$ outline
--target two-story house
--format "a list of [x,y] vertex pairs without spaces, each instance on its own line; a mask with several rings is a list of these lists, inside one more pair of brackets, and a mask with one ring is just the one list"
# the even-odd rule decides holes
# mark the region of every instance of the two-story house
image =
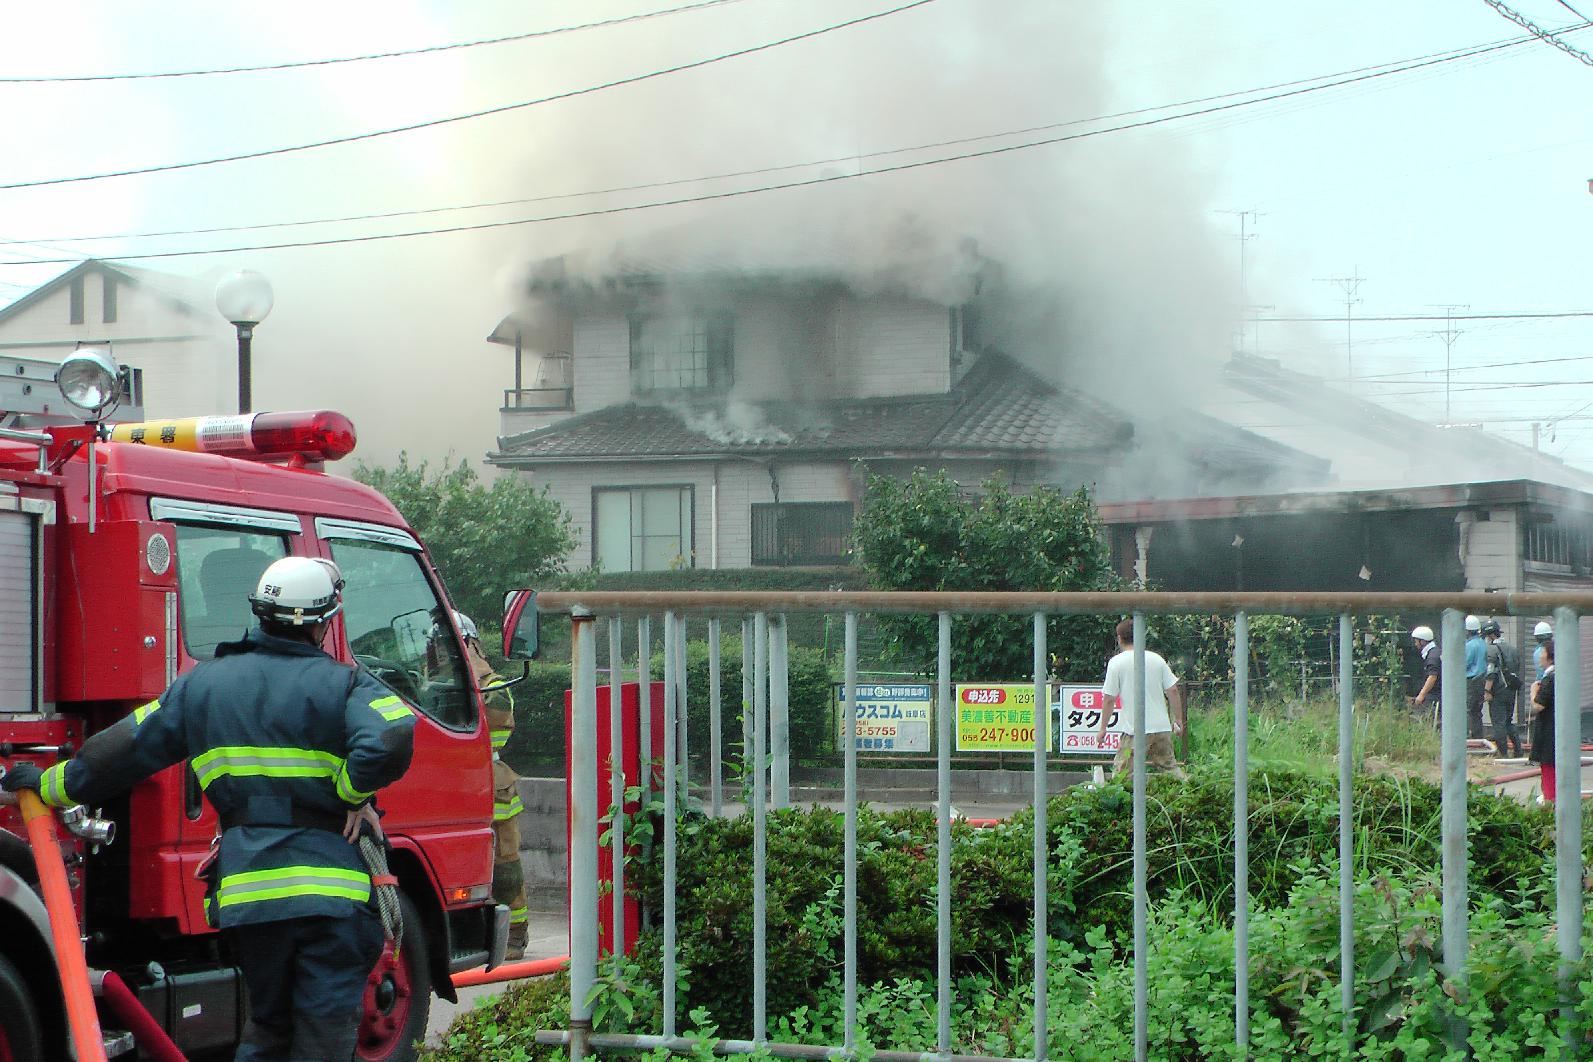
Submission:
[[[998,471],[1018,488],[1044,483],[1068,488],[1109,481],[1136,444],[1131,416],[1090,395],[1055,384],[985,342],[980,299],[952,305],[890,289],[863,291],[831,273],[684,272],[624,265],[600,281],[571,281],[552,268],[532,284],[527,308],[501,321],[488,340],[515,348],[515,386],[504,393],[500,447],[487,460],[530,477],[573,514],[579,543],[568,563],[613,571],[844,564],[852,521],[868,472],[899,475],[919,466],[945,469],[970,489]],[[1193,413],[1182,430],[1203,485],[1267,489],[1280,468],[1307,467],[1319,481],[1327,465]]]
[[236,342],[233,327],[220,318],[204,292],[182,277],[90,259],[79,264],[0,309],[0,353],[30,359],[60,362],[80,344],[109,344],[119,362],[141,371],[146,414],[153,417],[180,417],[230,412],[236,408]]

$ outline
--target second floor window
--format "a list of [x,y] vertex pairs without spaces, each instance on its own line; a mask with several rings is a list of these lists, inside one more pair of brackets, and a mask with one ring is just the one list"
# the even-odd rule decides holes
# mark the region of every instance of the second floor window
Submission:
[[733,347],[731,319],[724,316],[632,317],[630,324],[630,363],[634,391],[638,393],[723,390],[732,383]]

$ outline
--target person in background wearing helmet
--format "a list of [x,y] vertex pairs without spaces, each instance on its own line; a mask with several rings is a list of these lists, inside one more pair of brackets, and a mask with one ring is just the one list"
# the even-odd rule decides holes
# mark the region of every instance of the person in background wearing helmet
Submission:
[[76,757],[44,770],[18,765],[0,782],[7,791],[30,787],[54,808],[105,802],[158,771],[187,758],[221,822],[214,895],[205,900],[246,983],[250,1016],[236,1055],[238,1062],[348,1060],[353,1054],[366,981],[384,946],[381,917],[369,904],[373,883],[355,842],[365,827],[381,836],[373,795],[403,775],[412,757],[414,712],[370,675],[341,664],[319,647],[341,605],[342,575],[330,561],[288,556],[267,566],[249,600],[259,624],[238,641],[219,644],[214,657],[176,680],[162,695],[86,741]]
[[1491,617],[1482,624],[1482,632],[1487,643],[1487,671],[1485,680],[1484,701],[1489,711],[1496,758],[1503,758],[1512,755],[1510,748],[1514,747],[1513,756],[1523,756],[1522,744],[1514,722],[1514,714],[1518,692],[1521,686],[1519,653],[1514,646],[1503,640],[1501,625]]
[[1482,624],[1479,616],[1467,615],[1464,622],[1466,632],[1465,651],[1468,739],[1480,739],[1484,736],[1483,723],[1484,692],[1487,668],[1487,647],[1482,635]]
[[1420,655],[1421,663],[1422,684],[1417,694],[1409,698],[1410,705],[1415,708],[1423,708],[1428,702],[1429,696],[1433,695],[1439,681],[1441,664],[1439,651],[1434,641],[1433,630],[1424,624],[1413,629],[1411,635]]
[[493,758],[495,860],[492,885],[494,901],[510,908],[510,919],[507,958],[522,959],[528,942],[528,913],[517,818],[525,810],[518,790],[519,776],[500,757],[514,728],[514,701],[505,679],[497,674],[485,656],[475,623],[463,613],[455,611],[454,616],[464,641],[468,661],[486,706]]
[[1530,761],[1540,767],[1541,796],[1543,802],[1554,804],[1557,794],[1555,732],[1555,672],[1554,643],[1552,638],[1541,645],[1545,664],[1544,676],[1533,685],[1532,700],[1530,708]]
[[1553,630],[1551,625],[1544,621],[1539,621],[1534,625],[1533,636],[1536,645],[1533,652],[1533,659],[1535,672],[1534,679],[1535,683],[1541,681],[1546,671],[1545,652],[1545,646],[1553,639]]

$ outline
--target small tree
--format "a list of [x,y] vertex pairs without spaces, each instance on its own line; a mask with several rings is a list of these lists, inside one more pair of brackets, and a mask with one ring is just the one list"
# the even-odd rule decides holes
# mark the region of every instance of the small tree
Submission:
[[480,622],[495,626],[501,614],[502,594],[509,589],[536,585],[563,570],[563,559],[575,543],[569,528],[570,516],[560,505],[516,475],[502,475],[487,487],[468,463],[446,461],[433,473],[425,461],[413,466],[401,452],[397,465],[389,469],[358,464],[353,477],[385,494],[424,542],[442,575],[454,604]]
[[[1014,494],[999,477],[986,480],[981,498],[971,500],[944,470],[931,474],[919,468],[907,480],[870,476],[867,498],[854,528],[854,545],[875,589],[957,591],[1085,591],[1119,589],[1090,492],[1085,487],[1069,494],[1043,487],[1026,494]],[[966,617],[955,620],[952,638],[954,676],[963,680],[1021,679],[1033,674],[1032,621],[1025,617]],[[1098,680],[1112,650],[1113,616],[1050,617],[1046,626],[1050,665],[1056,676],[1068,680]],[[882,617],[881,622],[901,655],[912,664],[925,667],[935,658],[936,619],[924,616]]]

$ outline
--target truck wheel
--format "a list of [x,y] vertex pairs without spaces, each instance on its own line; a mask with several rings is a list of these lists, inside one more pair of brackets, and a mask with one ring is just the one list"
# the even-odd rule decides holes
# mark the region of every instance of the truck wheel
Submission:
[[396,951],[389,940],[368,981],[356,1049],[356,1057],[363,1062],[411,1062],[417,1057],[414,1045],[426,1037],[432,993],[428,946],[421,916],[407,895],[399,894],[404,926],[402,944]]
[[0,955],[0,1062],[43,1062],[45,1057],[38,1015],[26,984],[14,965]]

